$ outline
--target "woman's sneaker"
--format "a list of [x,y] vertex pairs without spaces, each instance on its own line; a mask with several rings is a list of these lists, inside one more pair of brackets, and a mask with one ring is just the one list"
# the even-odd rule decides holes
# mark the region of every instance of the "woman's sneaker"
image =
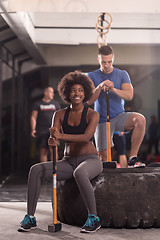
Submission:
[[137,157],[135,157],[131,158],[128,162],[128,168],[138,168],[136,167],[140,168],[144,168],[146,166],[145,163],[140,162]]
[[88,217],[87,221],[86,222],[82,228],[81,227],[81,232],[84,233],[91,233],[97,231],[101,226],[99,217],[97,217],[93,214],[90,214]]
[[37,227],[36,221],[36,218],[35,217],[31,218],[29,214],[26,214],[24,218],[20,224],[21,224],[19,228],[18,227],[18,231],[31,231],[29,230]]

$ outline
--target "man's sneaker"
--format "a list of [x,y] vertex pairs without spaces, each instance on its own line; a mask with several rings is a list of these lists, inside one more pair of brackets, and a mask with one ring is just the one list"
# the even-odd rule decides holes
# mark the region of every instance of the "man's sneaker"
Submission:
[[81,227],[81,232],[84,233],[91,233],[97,231],[101,226],[99,217],[97,217],[93,214],[90,214],[88,217],[87,221],[86,222],[82,228]]
[[29,214],[26,214],[24,218],[20,224],[21,224],[19,228],[18,227],[18,231],[31,231],[29,230],[37,227],[36,221],[36,218],[35,217],[31,218]]
[[143,163],[137,160],[139,159],[136,157],[131,158],[128,162],[128,168],[144,168],[146,166],[145,163]]

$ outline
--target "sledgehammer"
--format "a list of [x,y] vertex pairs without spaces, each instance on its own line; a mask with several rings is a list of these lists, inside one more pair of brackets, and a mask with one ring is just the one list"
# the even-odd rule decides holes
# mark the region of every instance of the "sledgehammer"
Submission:
[[53,160],[53,224],[48,225],[48,231],[54,233],[52,232],[56,232],[61,231],[62,225],[60,222],[58,224],[57,219],[57,188],[56,184],[57,186],[56,173],[57,170],[56,165],[56,146],[52,146],[51,157],[52,162]]
[[107,90],[106,95],[106,100],[107,110],[106,108],[107,112],[107,162],[103,162],[103,168],[116,168],[117,164],[117,162],[116,161],[112,161],[111,156],[111,143],[110,128],[110,118],[109,103],[109,90]]

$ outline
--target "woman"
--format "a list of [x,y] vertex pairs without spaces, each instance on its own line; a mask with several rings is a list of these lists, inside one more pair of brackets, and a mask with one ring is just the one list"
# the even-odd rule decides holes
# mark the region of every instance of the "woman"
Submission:
[[[57,140],[64,140],[65,142],[64,156],[62,160],[57,161],[57,180],[67,180],[74,177],[86,206],[88,210],[88,218],[81,230],[81,232],[94,232],[100,228],[100,221],[97,215],[94,191],[90,181],[102,172],[102,164],[98,157],[97,152],[93,143],[92,138],[99,120],[99,116],[98,113],[83,104],[91,98],[94,87],[92,81],[84,74],[78,71],[74,71],[64,76],[58,85],[58,92],[62,99],[70,105],[69,107],[55,112],[53,119],[52,126],[50,129],[50,134],[49,145],[54,146]],[[36,220],[34,216],[40,190],[41,180],[43,178],[52,178],[52,162],[48,162],[44,163],[40,163],[32,166],[29,174],[28,187],[27,213],[18,231],[27,231],[36,226]]]

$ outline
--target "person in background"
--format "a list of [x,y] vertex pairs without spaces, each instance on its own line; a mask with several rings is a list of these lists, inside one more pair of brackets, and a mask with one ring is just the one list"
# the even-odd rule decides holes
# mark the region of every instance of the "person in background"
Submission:
[[150,120],[151,118],[151,120],[148,131],[149,135],[148,146],[148,154],[147,159],[150,159],[151,155],[152,148],[154,147],[155,149],[155,155],[159,155],[159,151],[158,146],[159,148],[158,144],[159,146],[159,125],[157,119],[158,118],[154,115],[151,115]]
[[37,142],[37,146],[40,150],[40,162],[46,162],[48,157],[48,151],[49,147],[48,145],[49,131],[49,127],[50,129],[53,114],[56,110],[60,109],[60,107],[59,103],[55,100],[53,100],[54,94],[54,89],[49,86],[44,89],[44,95],[42,99],[34,103],[32,110],[30,121],[31,129],[31,136],[35,138],[36,137]]
[[95,141],[99,156],[102,161],[107,161],[107,157],[106,124],[107,119],[106,118],[106,91],[109,90],[110,107],[111,137],[111,143],[112,141],[114,131],[124,132],[133,130],[132,134],[131,143],[131,149],[129,154],[128,167],[143,167],[146,165],[139,161],[137,155],[145,133],[145,126],[146,124],[145,117],[141,114],[134,112],[124,112],[124,101],[126,100],[130,101],[133,97],[133,87],[129,76],[127,72],[114,67],[113,68],[114,56],[113,48],[107,45],[100,47],[98,51],[98,61],[101,68],[87,74],[94,83],[95,87],[94,93],[92,98],[88,102],[89,106],[94,103],[94,110],[98,112],[100,116],[99,124],[96,129],[95,136]]

